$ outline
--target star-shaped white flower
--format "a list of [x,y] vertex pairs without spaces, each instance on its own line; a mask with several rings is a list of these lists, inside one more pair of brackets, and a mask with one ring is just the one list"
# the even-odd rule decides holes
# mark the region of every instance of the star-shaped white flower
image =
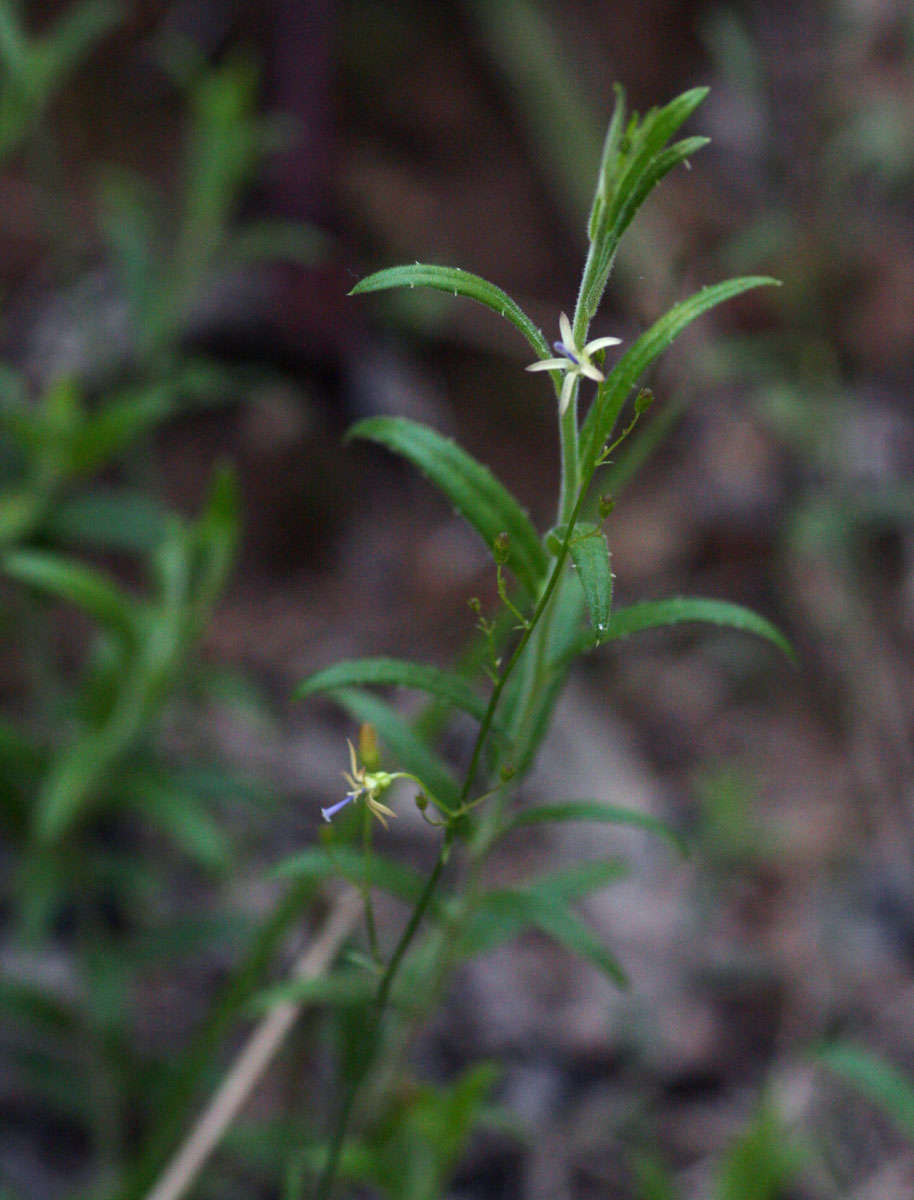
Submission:
[[565,372],[560,398],[560,413],[564,414],[570,401],[576,379],[583,376],[599,383],[604,380],[604,374],[591,362],[591,356],[601,349],[620,344],[621,339],[613,337],[603,337],[592,340],[579,349],[574,342],[572,326],[565,312],[560,314],[559,323],[562,340],[554,343],[554,349],[561,357],[537,361],[525,369],[529,371],[553,370],[558,369]]

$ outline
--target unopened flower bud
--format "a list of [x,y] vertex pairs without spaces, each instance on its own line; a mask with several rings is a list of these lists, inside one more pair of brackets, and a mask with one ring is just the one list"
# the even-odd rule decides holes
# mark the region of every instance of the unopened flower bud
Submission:
[[516,767],[511,763],[505,763],[500,769],[499,774],[502,782],[507,782],[516,774]]
[[639,390],[634,403],[635,414],[641,416],[653,403],[655,398],[652,390],[646,387]]
[[505,565],[508,560],[510,549],[510,536],[505,530],[495,536],[493,543],[493,554],[496,564],[501,565]]
[[366,769],[370,772],[377,770],[380,759],[376,730],[374,726],[368,723],[363,723],[360,728],[359,735],[359,756]]
[[598,508],[600,517],[605,520],[615,508],[616,501],[611,495],[606,494],[599,497]]

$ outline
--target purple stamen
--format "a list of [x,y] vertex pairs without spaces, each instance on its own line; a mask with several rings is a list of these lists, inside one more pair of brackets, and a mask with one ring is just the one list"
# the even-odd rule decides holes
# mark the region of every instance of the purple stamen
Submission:
[[567,347],[564,343],[558,341],[553,344],[554,351],[568,358],[573,363],[576,365],[580,365],[580,361],[573,351]]
[[354,791],[347,794],[344,799],[326,808],[321,808],[321,813],[325,821],[330,822],[333,816],[344,807],[360,795],[360,791]]

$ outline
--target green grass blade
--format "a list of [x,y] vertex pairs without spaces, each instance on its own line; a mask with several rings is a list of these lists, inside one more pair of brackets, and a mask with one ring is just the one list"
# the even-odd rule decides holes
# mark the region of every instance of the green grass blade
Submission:
[[461,269],[419,263],[380,270],[360,281],[349,294],[355,295],[397,288],[423,286],[471,299],[491,309],[512,323],[526,339],[540,359],[550,357],[551,351],[544,335],[513,299],[501,289],[480,277]]
[[619,359],[611,373],[599,389],[581,431],[581,462],[585,478],[596,462],[603,446],[609,437],[626,398],[640,376],[689,324],[709,309],[750,289],[766,285],[778,285],[778,281],[764,275],[731,279],[703,288],[686,300],[674,306],[637,340],[628,352]]
[[850,1043],[837,1043],[825,1047],[817,1053],[819,1060],[883,1111],[909,1140],[914,1144],[914,1080],[874,1054]]
[[138,634],[139,612],[137,604],[116,585],[100,572],[82,564],[56,555],[35,550],[22,549],[8,552],[0,558],[0,568],[7,576],[45,593],[73,603],[84,610],[105,628],[132,643]]
[[624,637],[645,630],[688,622],[701,622],[714,624],[757,635],[773,643],[792,661],[796,661],[794,650],[784,635],[769,621],[752,610],[734,603],[713,599],[694,597],[675,597],[666,600],[642,602],[614,612],[610,622],[608,640]]
[[301,699],[307,696],[344,687],[371,685],[390,685],[420,690],[445,701],[480,720],[484,716],[486,705],[461,676],[433,667],[390,658],[381,657],[339,662],[308,677],[293,693],[293,699]]
[[535,529],[526,514],[515,499],[484,465],[479,463],[452,441],[425,426],[404,418],[392,417],[375,417],[356,423],[347,436],[372,440],[407,458],[440,489],[491,549],[495,538],[503,531],[509,535],[508,566],[528,596],[534,596],[546,571],[547,559]]

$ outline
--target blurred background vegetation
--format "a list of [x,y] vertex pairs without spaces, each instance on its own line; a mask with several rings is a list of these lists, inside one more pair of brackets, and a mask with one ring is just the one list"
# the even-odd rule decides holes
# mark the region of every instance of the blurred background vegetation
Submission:
[[[414,259],[463,266],[507,288],[548,332],[573,301],[584,247],[583,221],[615,80],[640,110],[700,83],[712,88],[693,125],[713,143],[658,190],[623,249],[596,333],[632,339],[672,302],[729,273],[768,272],[784,281],[705,317],[650,380],[657,399],[647,432],[613,468],[618,505],[608,526],[620,601],[691,591],[748,603],[778,622],[798,647],[798,672],[729,633],[653,634],[593,659],[571,688],[529,794],[545,801],[582,788],[664,818],[693,846],[688,865],[639,836],[605,835],[631,859],[628,878],[589,899],[589,915],[632,974],[633,991],[620,997],[589,969],[529,937],[467,965],[413,1048],[417,1079],[385,1101],[351,1165],[369,1195],[661,1200],[898,1200],[914,1194],[914,920],[914,14],[903,0],[717,4],[710,0],[397,0],[0,0],[0,1198],[142,1197],[251,1026],[257,992],[284,977],[325,907],[317,881],[287,889],[270,871],[283,855],[316,842],[320,807],[338,798],[349,724],[331,706],[289,704],[297,680],[343,655],[401,653],[444,665],[473,631],[467,598],[495,595],[490,559],[428,488],[374,450],[340,442],[353,418],[388,411],[423,419],[460,440],[513,485],[545,528],[556,476],[551,389],[523,373],[529,351],[480,308],[426,292],[350,301],[346,292],[366,271]],[[308,1157],[289,1153],[326,1127],[320,1099],[355,1004],[309,1010],[196,1185],[195,1197],[302,1196]],[[564,830],[512,842],[496,860],[506,879],[524,862],[574,863],[586,843]],[[429,831],[404,815],[389,835],[408,861],[423,862]]]

